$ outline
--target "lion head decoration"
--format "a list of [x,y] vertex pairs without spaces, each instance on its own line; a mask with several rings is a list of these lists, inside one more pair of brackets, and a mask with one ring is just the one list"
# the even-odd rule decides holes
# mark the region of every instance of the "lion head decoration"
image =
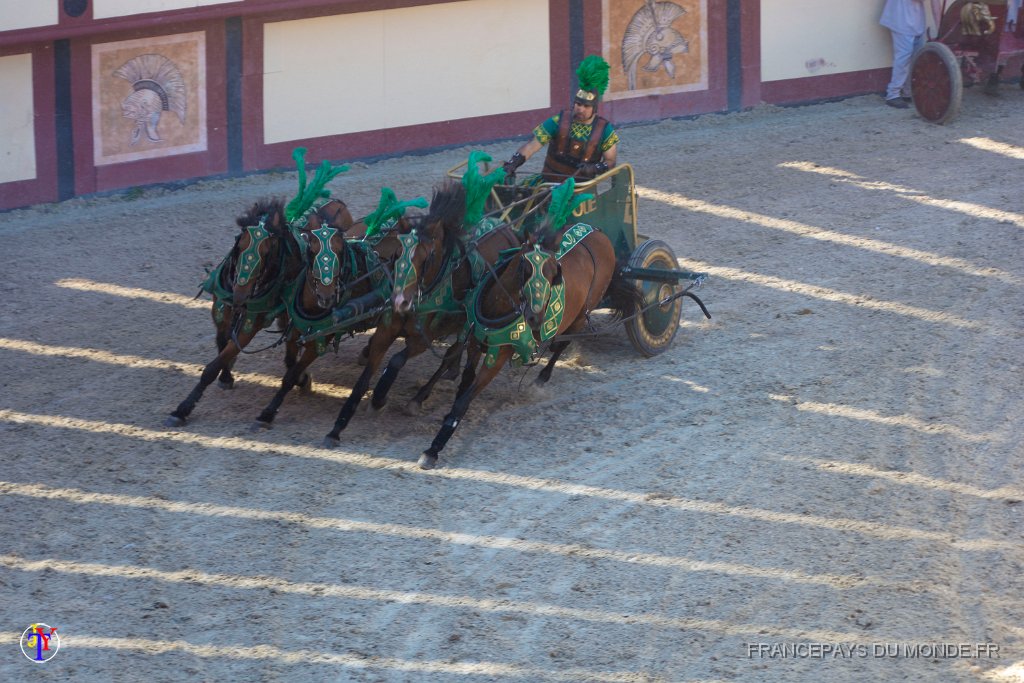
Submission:
[[689,44],[685,37],[671,26],[674,22],[687,11],[673,2],[661,2],[654,0],[645,0],[644,6],[635,13],[625,31],[622,42],[622,57],[623,67],[627,75],[629,90],[636,90],[637,68],[642,56],[647,55],[650,59],[643,67],[644,71],[655,72],[662,67],[670,79],[675,79],[674,55],[689,52]]
[[161,142],[158,127],[163,111],[173,111],[184,125],[187,109],[187,96],[185,82],[178,67],[170,60],[159,54],[144,54],[131,59],[115,71],[113,75],[132,83],[133,92],[122,101],[122,116],[135,122],[130,145],[137,144],[144,132],[151,142]]

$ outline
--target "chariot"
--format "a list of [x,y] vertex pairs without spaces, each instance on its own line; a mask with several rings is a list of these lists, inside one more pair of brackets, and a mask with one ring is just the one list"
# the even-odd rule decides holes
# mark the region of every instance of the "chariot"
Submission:
[[927,121],[942,124],[952,120],[958,113],[961,105],[963,88],[983,82],[987,92],[994,95],[1004,71],[1020,71],[1022,75],[1020,85],[1024,88],[1024,5],[1011,14],[1006,0],[990,0],[986,2],[971,0],[943,0],[936,38],[926,43],[915,55],[911,68],[911,91],[916,111]]
[[[662,240],[648,238],[638,232],[634,170],[629,163],[621,164],[590,180],[577,181],[574,194],[592,194],[593,198],[581,204],[573,213],[573,220],[599,228],[613,243],[618,260],[626,262],[621,274],[635,282],[645,302],[642,311],[624,321],[628,338],[638,352],[648,357],[662,353],[670,346],[678,331],[682,314],[682,298],[688,297],[696,301],[705,315],[711,318],[702,302],[692,291],[706,280],[708,274],[682,270],[672,248]],[[488,215],[517,225],[521,231],[527,231],[541,220],[543,214],[540,210],[546,203],[554,184],[533,182],[528,178],[524,183],[493,186],[488,205]],[[448,171],[450,177],[461,178],[466,166],[465,162]]]

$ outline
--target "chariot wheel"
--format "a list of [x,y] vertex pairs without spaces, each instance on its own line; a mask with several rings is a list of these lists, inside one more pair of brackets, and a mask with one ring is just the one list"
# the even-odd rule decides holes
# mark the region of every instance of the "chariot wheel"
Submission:
[[932,41],[926,43],[915,55],[911,69],[911,88],[914,105],[920,116],[926,120],[938,124],[943,124],[953,119],[958,113],[962,102],[963,81],[960,66],[956,57],[948,46],[942,43]]
[[[637,351],[648,358],[661,353],[670,346],[679,328],[682,306],[682,298],[678,298],[662,306],[652,306],[642,314],[627,321],[625,325],[629,340]],[[665,270],[678,270],[678,265],[674,253],[666,243],[660,240],[647,240],[634,250],[630,256],[628,265],[632,267]],[[637,280],[637,286],[643,298],[645,307],[683,291],[683,285],[664,282]]]

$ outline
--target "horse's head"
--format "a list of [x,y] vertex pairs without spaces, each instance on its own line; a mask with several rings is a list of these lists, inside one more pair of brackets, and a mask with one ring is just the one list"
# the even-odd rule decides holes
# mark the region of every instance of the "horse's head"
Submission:
[[313,293],[318,307],[326,309],[331,307],[340,300],[345,287],[345,261],[349,247],[344,237],[344,229],[352,225],[352,219],[343,203],[337,201],[343,214],[329,208],[323,212],[323,207],[309,216],[306,223],[300,230],[301,239],[306,243],[305,255],[306,283]]
[[435,191],[428,214],[419,219],[407,233],[398,235],[401,246],[395,266],[391,301],[395,311],[404,314],[410,312],[424,287],[429,285],[440,272],[447,257],[455,250],[461,248],[460,234],[465,207],[465,190],[459,182],[449,181]]
[[288,230],[282,200],[272,200],[256,203],[248,212],[235,221],[241,229],[232,254],[235,262],[232,277],[233,305],[241,308],[252,298],[266,292],[283,274],[285,256],[288,250]]
[[395,264],[391,302],[396,313],[405,314],[411,312],[414,302],[418,299],[424,280],[424,270],[431,267],[438,259],[436,252],[441,240],[429,224],[413,227],[409,232],[397,235],[401,247]]

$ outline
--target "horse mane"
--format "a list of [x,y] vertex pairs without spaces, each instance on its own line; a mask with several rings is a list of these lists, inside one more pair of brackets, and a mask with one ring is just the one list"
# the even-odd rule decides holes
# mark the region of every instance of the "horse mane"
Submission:
[[452,253],[454,249],[464,250],[460,236],[462,223],[465,211],[466,191],[462,183],[450,178],[434,190],[427,214],[422,220],[424,225],[432,225],[440,223],[443,235],[443,247],[444,253]]
[[280,213],[283,218],[285,203],[283,199],[277,198],[270,198],[256,201],[250,209],[236,219],[236,224],[241,228],[256,225],[265,216],[269,216]]
[[547,250],[551,250],[551,243],[555,237],[557,237],[563,226],[556,227],[553,223],[550,216],[546,216],[540,225],[528,235],[527,241],[531,247],[533,245],[538,245]]
[[[240,229],[235,238],[235,243],[228,257],[235,264],[240,256],[240,242],[245,232],[245,228],[257,225],[266,217],[265,226],[267,230],[279,238],[285,240],[286,244],[277,247],[291,251],[292,247],[286,243],[291,236],[285,216],[285,200],[278,198],[256,200],[250,209],[236,219],[236,223]],[[276,264],[264,271],[264,275],[276,276]],[[232,274],[236,266],[232,264]],[[278,216],[280,220],[275,220]]]

